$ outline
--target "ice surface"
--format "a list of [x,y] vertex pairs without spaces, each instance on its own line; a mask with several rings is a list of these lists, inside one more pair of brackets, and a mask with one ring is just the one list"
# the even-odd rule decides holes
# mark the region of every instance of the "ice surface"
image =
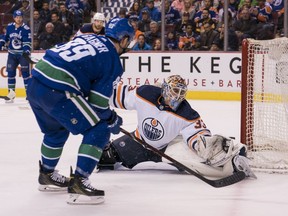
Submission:
[[[1,173],[0,180],[0,215],[7,216],[81,216],[123,216],[187,216],[278,216],[286,216],[288,209],[288,175],[256,173],[258,180],[246,180],[234,185],[223,188],[214,188],[191,175],[179,173],[176,169],[166,164],[144,163],[137,166],[132,170],[108,171],[92,174],[90,178],[93,184],[97,188],[105,190],[105,203],[94,206],[71,206],[66,204],[67,194],[44,193],[37,190],[38,184],[38,161],[40,157],[40,148],[42,137],[29,105],[21,98],[16,98],[15,104],[5,104],[3,100],[0,101],[0,169]],[[240,102],[200,101],[190,101],[191,105],[201,114],[205,122],[212,132],[235,137],[239,141],[240,115]],[[69,166],[75,167],[77,150],[81,141],[81,136],[71,136],[64,149],[58,168],[62,174],[69,175]],[[124,120],[123,129],[134,130],[136,123],[135,112],[119,111]]]

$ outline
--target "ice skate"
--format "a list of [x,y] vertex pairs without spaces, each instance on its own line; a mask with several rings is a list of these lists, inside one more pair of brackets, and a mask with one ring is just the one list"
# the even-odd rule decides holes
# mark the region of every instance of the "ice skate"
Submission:
[[68,184],[70,180],[70,179],[58,173],[58,170],[54,170],[53,172],[48,173],[43,171],[43,167],[40,161],[39,162],[40,169],[39,173],[40,172],[38,180],[39,184],[40,184],[38,188],[40,191],[49,192],[56,192],[67,191]]
[[246,177],[251,177],[249,178],[257,179],[257,177],[253,172],[251,168],[249,166],[249,159],[243,156],[238,155],[233,158],[233,162],[234,168],[238,171],[243,171],[246,175]]
[[14,91],[11,89],[10,88],[8,95],[7,94],[7,99],[5,99],[5,103],[14,103],[14,99],[16,95],[15,91]]
[[104,191],[100,190],[98,190],[92,186],[88,178],[87,178],[72,174],[72,168],[71,171],[70,180],[68,188],[69,197],[67,201],[68,204],[75,205],[92,205],[99,204],[103,202],[104,202],[104,195],[105,195]]

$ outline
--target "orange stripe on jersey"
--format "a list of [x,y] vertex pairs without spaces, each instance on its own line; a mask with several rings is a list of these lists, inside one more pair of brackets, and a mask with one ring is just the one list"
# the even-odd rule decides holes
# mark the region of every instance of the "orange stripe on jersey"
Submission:
[[124,109],[124,107],[121,101],[121,95],[122,89],[122,85],[121,84],[117,86],[117,89],[116,100],[118,104],[121,109]]
[[190,137],[189,142],[188,140],[188,144],[189,148],[195,150],[193,148],[193,144],[198,137],[198,136],[208,134],[206,135],[210,135],[212,134],[208,131],[206,130],[202,130],[204,131],[201,131],[195,134],[194,136]]
[[136,138],[141,139],[140,133],[139,132],[137,128],[134,133],[135,137],[138,137]]

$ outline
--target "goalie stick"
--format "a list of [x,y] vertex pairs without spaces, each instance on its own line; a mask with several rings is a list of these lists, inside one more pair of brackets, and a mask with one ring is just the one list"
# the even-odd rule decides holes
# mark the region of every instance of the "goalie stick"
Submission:
[[208,179],[191,169],[164,153],[142,140],[134,136],[124,129],[120,127],[120,131],[134,140],[139,144],[143,145],[143,146],[152,151],[158,155],[164,158],[165,158],[171,162],[177,167],[191,174],[210,185],[216,188],[218,188],[228,186],[241,181],[246,177],[244,172],[240,171],[233,174],[229,176],[219,179],[214,180]]

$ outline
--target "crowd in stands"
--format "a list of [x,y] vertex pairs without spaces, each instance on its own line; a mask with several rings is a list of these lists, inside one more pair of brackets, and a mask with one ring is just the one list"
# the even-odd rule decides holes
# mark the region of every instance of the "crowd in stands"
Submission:
[[[212,50],[214,51],[223,50],[224,46],[224,0],[137,0],[132,3],[130,8],[121,8],[117,16],[129,18],[135,30],[135,36],[132,50],[161,50],[161,35],[165,34],[165,50]],[[34,0],[33,25],[34,50],[47,49],[58,43],[69,41],[84,23],[90,23],[93,16],[96,10],[95,0]],[[248,38],[252,38],[261,40],[270,39],[283,36],[284,20],[284,0],[229,0],[228,11],[228,51],[239,51],[243,39]],[[11,1],[0,0],[1,5],[11,5],[10,13],[17,9],[23,11],[24,17],[24,22],[29,25],[30,19],[30,8],[28,0],[9,0]],[[161,3],[165,4],[165,32],[161,32]]]

